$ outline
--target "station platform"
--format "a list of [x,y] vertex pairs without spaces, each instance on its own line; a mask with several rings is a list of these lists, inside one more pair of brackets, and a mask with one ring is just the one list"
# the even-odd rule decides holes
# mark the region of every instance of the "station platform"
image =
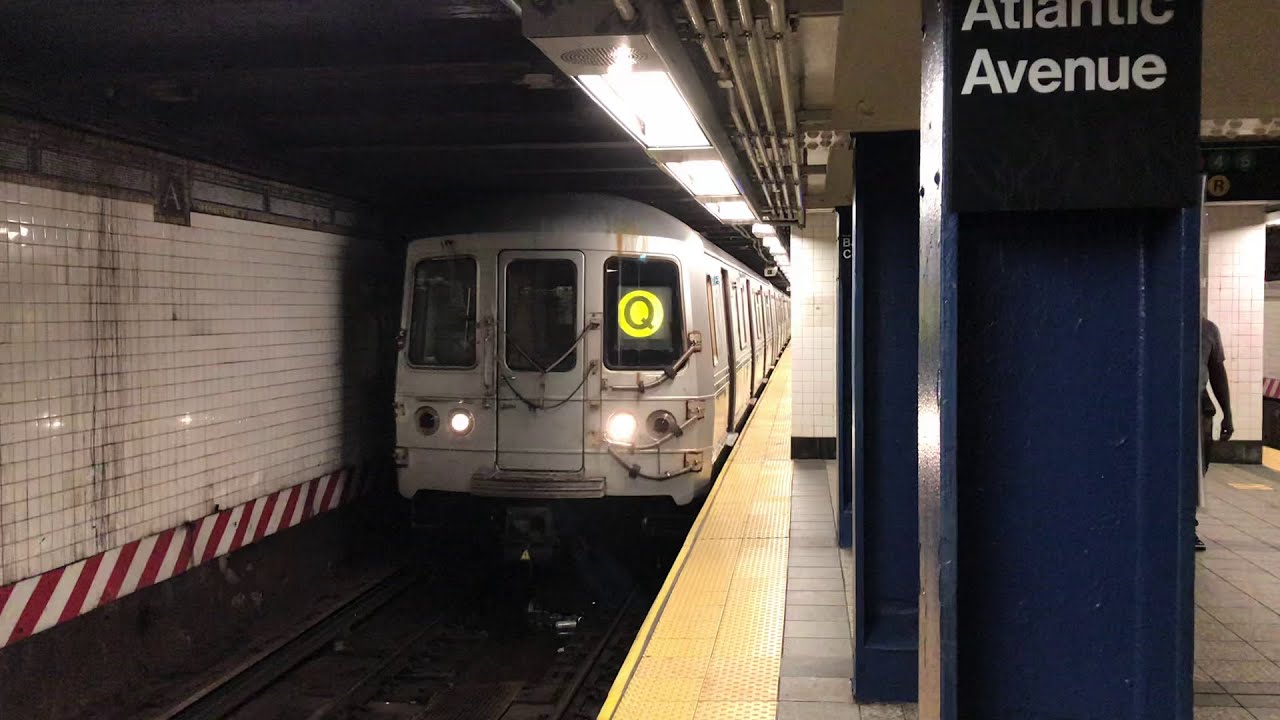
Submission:
[[1280,720],[1280,472],[1265,466],[1212,465],[1207,477],[1205,506],[1199,510],[1199,534],[1208,546],[1205,552],[1197,554],[1194,687],[1197,720]]
[[856,706],[851,696],[852,656],[849,609],[851,556],[836,549],[833,503],[834,466],[823,461],[791,461],[791,354],[786,352],[780,362],[693,527],[616,680],[600,716],[601,720],[821,719],[902,720],[916,717],[914,706]]

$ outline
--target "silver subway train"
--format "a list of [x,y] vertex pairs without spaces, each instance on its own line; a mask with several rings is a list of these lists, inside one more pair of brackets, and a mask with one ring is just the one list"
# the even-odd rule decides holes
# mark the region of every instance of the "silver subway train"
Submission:
[[408,243],[396,390],[398,486],[405,498],[433,491],[512,499],[600,498],[608,496],[665,497],[683,506],[707,491],[715,458],[731,443],[747,411],[790,338],[790,298],[679,221],[652,207],[618,198],[593,194],[499,200],[454,226],[442,220],[440,233]]

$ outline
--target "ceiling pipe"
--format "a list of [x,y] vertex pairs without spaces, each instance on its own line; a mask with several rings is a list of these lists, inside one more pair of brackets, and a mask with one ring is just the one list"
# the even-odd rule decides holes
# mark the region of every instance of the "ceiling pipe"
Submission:
[[517,0],[500,0],[501,3],[507,7],[518,17],[522,17],[522,9]]
[[798,221],[803,225],[805,209],[801,183],[798,144],[798,134],[794,104],[791,93],[791,83],[788,57],[784,31],[786,26],[785,0],[767,0],[770,10],[771,25],[774,35],[776,56],[786,123],[788,134],[787,143],[789,147],[797,205],[799,209]]
[[637,15],[635,8],[631,4],[628,0],[614,0],[614,4],[622,20],[627,23],[634,21]]
[[[774,177],[773,165],[769,164],[769,154],[764,148],[764,141],[760,139],[760,123],[756,122],[754,110],[746,90],[745,74],[737,56],[737,46],[733,39],[727,11],[724,7],[724,0],[712,0],[712,11],[716,17],[716,23],[721,31],[721,39],[724,45],[724,54],[728,59],[728,68],[739,103],[746,114],[746,123],[751,129],[750,143],[754,143],[758,163],[763,165],[765,174],[771,183],[781,182],[787,179]],[[768,188],[764,188],[764,196],[769,202],[771,214],[775,217],[783,210],[773,198]]]
[[699,36],[702,47],[711,69],[718,77],[724,75],[725,70],[713,47],[707,25],[700,8],[698,0],[683,0],[684,5],[695,31]]
[[756,87],[768,131],[778,178],[783,183],[782,196],[788,217],[792,216],[790,196],[785,187],[785,172],[778,140],[778,135],[768,91],[768,81],[759,46],[760,41],[758,35],[753,32],[754,22],[750,0],[737,0],[740,17],[742,18],[743,36],[747,48]]
[[768,187],[766,183],[759,164],[756,160],[750,144],[747,140],[748,136],[739,110],[737,106],[737,100],[732,88],[726,88],[731,118],[738,134],[742,138],[748,154],[752,161],[750,165],[766,194],[766,198],[772,208],[774,201],[768,191]]

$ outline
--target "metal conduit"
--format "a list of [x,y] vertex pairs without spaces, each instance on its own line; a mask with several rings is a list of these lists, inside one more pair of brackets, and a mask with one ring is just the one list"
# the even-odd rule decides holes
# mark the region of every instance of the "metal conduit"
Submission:
[[[764,162],[764,168],[770,182],[777,182],[785,178],[776,178],[772,167],[767,161],[768,156],[760,135],[760,130],[752,104],[747,94],[743,80],[745,76],[740,65],[731,32],[731,27],[723,0],[711,0],[715,20],[721,31],[721,35],[729,64],[733,83],[752,134],[751,140],[756,147],[759,156]],[[775,206],[771,209],[776,214],[779,209]]]
[[737,100],[732,88],[726,88],[731,118],[738,133],[744,140],[744,145],[751,160],[750,165],[762,187],[765,188],[766,198],[773,208],[774,200],[769,193],[769,189],[761,170],[760,166],[750,145],[747,141],[748,136],[740,113],[737,106]]
[[773,152],[773,159],[778,177],[782,183],[782,198],[787,214],[790,215],[792,206],[790,195],[785,188],[785,171],[779,146],[777,130],[769,97],[767,77],[759,48],[759,37],[753,32],[754,24],[754,15],[751,8],[750,0],[737,0],[738,7],[743,27],[744,41],[747,47],[757,91],[766,123]]
[[622,20],[628,23],[632,22],[636,17],[636,10],[628,0],[614,0],[614,4]]
[[718,76],[723,76],[724,68],[714,50],[707,25],[701,11],[698,0],[682,0],[695,30],[701,38],[701,44],[711,69]]
[[770,10],[770,14],[775,43],[775,47],[784,111],[788,134],[787,143],[790,151],[797,204],[802,218],[804,207],[800,171],[798,144],[798,135],[794,105],[791,94],[791,85],[788,59],[786,49],[784,30],[786,22],[785,0],[767,0]]

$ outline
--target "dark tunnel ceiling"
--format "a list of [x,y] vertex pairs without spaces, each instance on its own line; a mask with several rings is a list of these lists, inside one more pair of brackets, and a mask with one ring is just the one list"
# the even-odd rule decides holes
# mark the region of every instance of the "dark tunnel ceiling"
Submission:
[[20,0],[1,3],[0,102],[10,111],[94,130],[190,156],[401,207],[427,208],[455,197],[519,191],[594,191],[618,194],[654,205],[676,216],[760,270],[760,260],[737,232],[721,225],[648,159],[638,146],[522,36],[519,19],[499,0],[389,0],[371,4],[340,0],[93,0]]

